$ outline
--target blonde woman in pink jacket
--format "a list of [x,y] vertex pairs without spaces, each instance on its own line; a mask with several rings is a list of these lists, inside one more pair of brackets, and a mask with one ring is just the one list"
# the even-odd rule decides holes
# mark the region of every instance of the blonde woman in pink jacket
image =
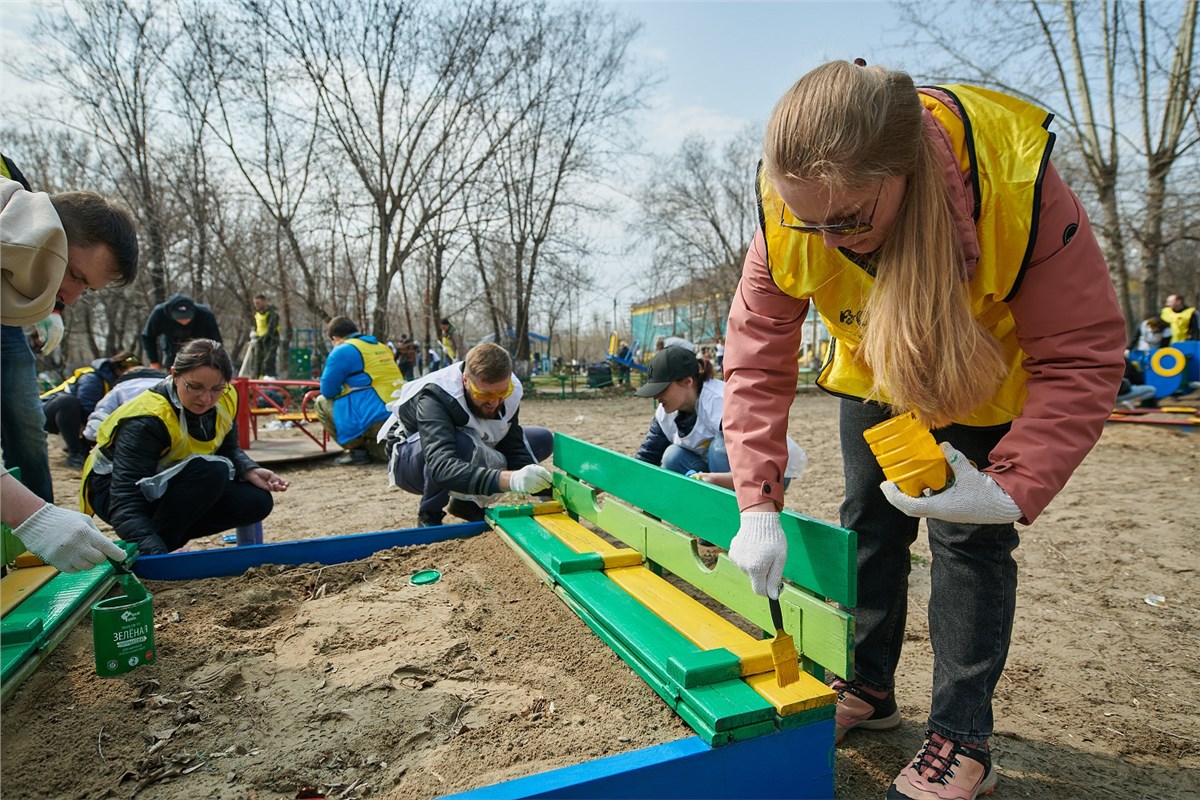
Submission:
[[[840,524],[858,533],[855,680],[838,682],[837,738],[854,729],[887,730],[901,722],[893,692],[907,615],[909,553],[920,519],[926,517],[933,560],[928,619],[935,656],[932,699],[925,743],[888,791],[893,800],[968,800],[992,792],[997,780],[987,745],[993,729],[992,697],[1008,652],[1016,600],[1016,522],[1031,523],[1059,491],[1099,437],[1121,379],[1124,325],[1101,252],[1082,206],[1051,165],[1050,115],[1022,101],[974,86],[916,88],[906,73],[841,61],[823,65],[801,78],[778,103],[768,125],[758,183],[759,224],[730,313],[724,362],[726,387],[723,427],[742,519],[729,553],[760,594],[777,595],[788,550],[777,512],[782,508],[787,414],[797,381],[797,356],[809,302],[814,303],[834,338],[831,356],[816,382],[842,399],[840,423],[845,485]],[[951,487],[933,496],[910,498],[885,479],[862,435],[872,425],[910,411],[934,431],[955,474]]]

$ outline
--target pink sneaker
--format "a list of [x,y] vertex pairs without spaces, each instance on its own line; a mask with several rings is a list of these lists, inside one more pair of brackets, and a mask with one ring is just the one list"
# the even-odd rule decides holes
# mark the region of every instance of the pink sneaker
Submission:
[[847,732],[854,728],[879,731],[894,729],[900,725],[901,719],[892,691],[880,697],[875,691],[837,678],[830,686],[839,694],[835,716],[835,743],[840,743]]
[[888,800],[970,800],[991,794],[995,789],[998,782],[987,747],[969,747],[952,741],[930,731],[923,746],[912,763],[902,770],[889,789],[887,796]]

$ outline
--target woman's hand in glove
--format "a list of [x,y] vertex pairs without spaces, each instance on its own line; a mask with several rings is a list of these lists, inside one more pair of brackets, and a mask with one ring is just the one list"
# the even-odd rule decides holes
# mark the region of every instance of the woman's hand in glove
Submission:
[[750,578],[751,588],[755,593],[777,599],[781,588],[784,567],[787,557],[787,541],[781,526],[779,513],[774,511],[766,512],[741,512],[740,527],[730,546],[729,557]]
[[948,443],[942,443],[941,448],[953,471],[953,483],[939,493],[926,497],[911,497],[903,493],[894,482],[885,481],[880,486],[887,500],[894,506],[909,516],[933,518],[957,523],[978,524],[999,524],[1015,522],[1022,517],[1023,512],[1002,488],[989,476],[976,469],[964,455]]

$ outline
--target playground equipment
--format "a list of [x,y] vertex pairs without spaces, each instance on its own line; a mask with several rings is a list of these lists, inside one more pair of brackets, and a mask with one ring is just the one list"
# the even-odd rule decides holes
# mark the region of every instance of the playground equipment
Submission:
[[609,345],[606,360],[618,365],[644,372],[648,372],[648,366],[640,363],[641,349],[640,341],[634,340],[628,351],[627,355],[623,357],[619,356],[619,335],[614,331],[610,336]]
[[[320,381],[292,379],[280,380],[268,379],[256,380],[238,376],[232,381],[239,396],[237,424],[239,439],[246,450],[254,449],[254,459],[262,464],[273,464],[319,457],[328,453],[329,436],[309,408],[319,394]],[[278,422],[291,422],[308,440],[299,439],[283,440],[279,439],[259,440],[258,417],[272,414]],[[299,389],[304,391],[297,411],[292,408],[293,396]],[[318,424],[319,434],[308,429],[308,424]]]
[[[1160,399],[1188,393],[1200,387],[1200,341],[1183,341],[1150,352],[1142,351],[1131,353],[1129,358],[1141,365],[1145,384],[1155,388],[1154,399]],[[1109,418],[1108,422],[1166,426],[1191,430],[1196,424],[1200,424],[1200,410],[1190,406],[1181,405],[1132,410],[1116,409]]]
[[[784,627],[797,646],[799,681],[779,687],[769,639],[752,636],[727,618],[735,613],[768,636],[776,630],[766,600],[750,591],[746,577],[722,554],[710,569],[697,556],[697,534],[726,548],[738,526],[738,507],[732,493],[568,437],[556,434],[554,503],[489,508],[485,520],[584,622],[694,729],[695,736],[457,794],[459,799],[558,797],[659,798],[832,797],[835,693],[823,684],[824,669],[852,678],[853,619],[825,599],[849,606],[856,604],[855,533],[785,512],[781,520],[791,544],[780,601]],[[232,576],[264,564],[331,564],[356,560],[391,547],[422,544],[476,535],[487,529],[483,522],[141,557],[133,565],[138,577],[164,581]],[[59,578],[112,583],[112,569],[106,563],[87,573]],[[54,626],[60,639],[81,616]],[[704,604],[693,598],[696,590],[716,602]],[[7,659],[9,621],[6,616],[4,646]],[[5,697],[16,687],[5,677]]]
[[1137,351],[1130,354],[1129,358],[1142,366],[1146,384],[1156,388],[1155,397],[1160,399],[1171,396],[1179,392],[1186,393],[1190,391],[1194,383],[1200,382],[1200,341],[1183,341],[1152,351]]

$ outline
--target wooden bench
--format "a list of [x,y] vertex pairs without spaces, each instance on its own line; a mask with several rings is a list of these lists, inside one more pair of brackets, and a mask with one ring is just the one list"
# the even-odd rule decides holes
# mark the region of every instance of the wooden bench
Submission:
[[[786,511],[781,517],[790,546],[781,601],[785,625],[800,653],[801,680],[782,688],[776,680],[767,636],[774,635],[767,601],[751,591],[746,576],[722,552],[710,568],[699,557],[697,547],[701,538],[727,549],[741,519],[733,493],[557,433],[554,442],[554,503],[490,508],[485,518],[554,591],[713,748],[806,727],[806,750],[783,764],[778,797],[832,796],[833,723],[836,694],[824,684],[825,670],[852,678],[853,618],[827,600],[849,607],[856,603],[856,537],[853,532]],[[760,637],[745,632],[746,626],[763,632]]]

